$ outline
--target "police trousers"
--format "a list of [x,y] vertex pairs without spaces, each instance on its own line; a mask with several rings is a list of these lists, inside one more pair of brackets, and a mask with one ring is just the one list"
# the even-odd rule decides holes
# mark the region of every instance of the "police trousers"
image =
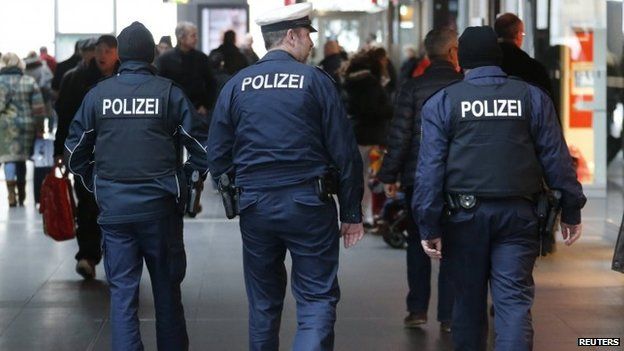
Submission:
[[186,267],[186,258],[183,241],[183,223],[181,214],[173,213],[155,220],[144,222],[102,225],[105,269],[111,293],[110,319],[112,332],[112,349],[116,351],[143,350],[139,328],[138,309],[139,289],[144,260],[149,271],[154,299],[158,350],[188,350],[188,339],[181,297],[180,285],[185,275]]
[[282,189],[260,190],[256,191],[244,189],[240,196],[240,222],[243,245],[243,257],[244,275],[249,305],[249,350],[279,350],[279,333],[281,317],[287,282],[287,272],[284,262],[286,251],[290,252],[292,262],[291,275],[291,285],[297,308],[297,330],[293,347],[295,351],[316,350],[332,350],[334,342],[334,325],[336,317],[336,307],[340,294],[337,278],[339,251],[339,232],[335,202],[321,202],[311,184]]
[[468,210],[461,209],[450,216],[444,230],[442,260],[448,260],[455,290],[455,301],[453,313],[452,332],[455,349],[463,351],[486,350],[488,330],[487,303],[488,284],[489,282],[495,313],[494,323],[495,337],[495,350],[514,351],[532,350],[533,342],[533,333],[531,312],[534,296],[534,284],[532,272],[539,250],[538,224],[533,203],[527,200],[518,199],[481,200],[475,208]]

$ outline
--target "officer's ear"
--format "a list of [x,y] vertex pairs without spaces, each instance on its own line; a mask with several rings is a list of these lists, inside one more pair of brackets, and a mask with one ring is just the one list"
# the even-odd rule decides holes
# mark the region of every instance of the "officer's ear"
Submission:
[[290,45],[294,46],[295,41],[296,43],[297,36],[297,32],[293,29],[288,29],[287,33],[286,34],[286,38]]

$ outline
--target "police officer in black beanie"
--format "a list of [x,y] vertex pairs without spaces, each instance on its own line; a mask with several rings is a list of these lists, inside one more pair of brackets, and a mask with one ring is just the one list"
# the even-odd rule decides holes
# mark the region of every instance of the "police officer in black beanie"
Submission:
[[531,350],[533,346],[533,332],[530,311],[534,296],[533,267],[539,252],[538,220],[536,214],[536,199],[543,190],[543,184],[562,193],[561,232],[566,245],[574,243],[581,235],[581,210],[586,200],[579,183],[550,98],[540,89],[522,81],[508,77],[500,68],[501,54],[494,31],[489,27],[468,27],[459,39],[459,64],[466,71],[464,80],[444,88],[429,99],[422,109],[422,136],[416,176],[416,187],[412,206],[417,218],[424,250],[431,257],[447,260],[455,290],[455,299],[452,329],[455,350],[486,350],[488,330],[486,310],[489,282],[495,312],[495,350]]
[[[143,350],[137,314],[140,279],[144,260],[150,273],[156,313],[157,346],[159,350],[188,350],[188,339],[181,300],[180,285],[185,275],[186,260],[182,233],[187,174],[195,169],[205,175],[207,171],[207,153],[202,143],[207,139],[192,124],[194,109],[182,91],[167,79],[155,76],[151,64],[154,54],[154,41],[149,31],[140,23],[134,22],[120,33],[117,39],[121,64],[118,74],[97,84],[86,96],[70,127],[69,135],[65,144],[67,165],[88,190],[94,192],[100,211],[98,222],[102,230],[105,268],[111,291],[111,309],[112,349],[117,350]],[[178,158],[180,146],[185,146],[191,156],[183,166]]]

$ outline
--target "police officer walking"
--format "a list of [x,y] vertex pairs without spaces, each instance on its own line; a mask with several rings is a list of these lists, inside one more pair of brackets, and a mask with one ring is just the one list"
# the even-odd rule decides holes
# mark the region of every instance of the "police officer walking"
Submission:
[[[362,164],[352,129],[332,79],[320,69],[304,64],[313,46],[309,34],[315,31],[309,18],[312,6],[309,2],[282,7],[256,19],[262,30],[268,54],[255,64],[242,70],[225,85],[217,101],[209,134],[208,146],[212,151],[209,156],[210,173],[217,179],[226,174],[234,176],[239,192],[240,225],[243,243],[243,267],[249,305],[249,341],[251,350],[279,350],[279,329],[287,278],[284,262],[286,251],[290,251],[292,262],[291,284],[297,307],[298,326],[293,350],[332,350],[334,342],[334,327],[339,291],[337,276],[339,252],[339,236],[343,235],[345,247],[353,246],[363,235],[360,203],[363,191]],[[335,204],[331,196],[331,168],[335,168],[341,225],[339,230]]]
[[[530,311],[534,296],[533,268],[539,249],[538,221],[534,199],[542,190],[543,184],[562,193],[561,231],[566,244],[573,244],[581,235],[581,209],[586,201],[579,183],[550,98],[540,89],[522,81],[510,78],[500,69],[501,55],[494,31],[488,27],[468,27],[459,39],[459,65],[466,70],[464,80],[441,90],[430,98],[422,110],[423,133],[417,170],[416,188],[412,206],[418,217],[423,248],[428,255],[448,261],[455,290],[455,301],[452,327],[454,344],[457,350],[485,350],[487,337],[486,305],[489,281],[495,312],[495,349],[500,350],[532,350],[533,331]],[[443,218],[445,201],[449,216]]]
[[69,135],[65,144],[67,165],[89,191],[93,191],[100,210],[98,221],[102,230],[105,268],[111,291],[111,307],[112,349],[117,350],[143,350],[137,313],[140,280],[144,260],[150,273],[156,313],[157,346],[159,350],[188,350],[188,339],[181,300],[180,285],[185,275],[186,261],[182,230],[182,219],[186,179],[178,158],[178,150],[183,144],[191,156],[183,169],[207,173],[207,157],[205,149],[197,140],[205,140],[205,135],[199,135],[192,124],[194,109],[182,91],[167,79],[155,76],[150,64],[153,60],[155,43],[151,34],[141,23],[135,22],[120,32],[118,37],[121,65],[118,74],[97,84],[86,96],[70,127]]

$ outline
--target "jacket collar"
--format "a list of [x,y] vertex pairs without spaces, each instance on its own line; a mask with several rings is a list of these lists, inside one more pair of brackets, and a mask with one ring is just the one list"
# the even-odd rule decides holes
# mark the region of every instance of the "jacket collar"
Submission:
[[126,61],[121,63],[118,70],[119,74],[125,74],[130,73],[137,74],[156,75],[156,69],[152,65],[145,62],[139,61]]
[[436,60],[432,61],[429,67],[430,68],[439,69],[437,68],[442,68],[446,69],[451,68],[449,69],[455,70],[455,66],[450,62],[445,60]]
[[283,50],[271,50],[261,59],[258,61],[260,62],[278,60],[289,60],[296,61],[296,59],[291,55],[287,52]]
[[502,70],[500,66],[483,66],[469,70],[464,79],[466,81],[489,77],[493,77],[506,78],[508,75]]

